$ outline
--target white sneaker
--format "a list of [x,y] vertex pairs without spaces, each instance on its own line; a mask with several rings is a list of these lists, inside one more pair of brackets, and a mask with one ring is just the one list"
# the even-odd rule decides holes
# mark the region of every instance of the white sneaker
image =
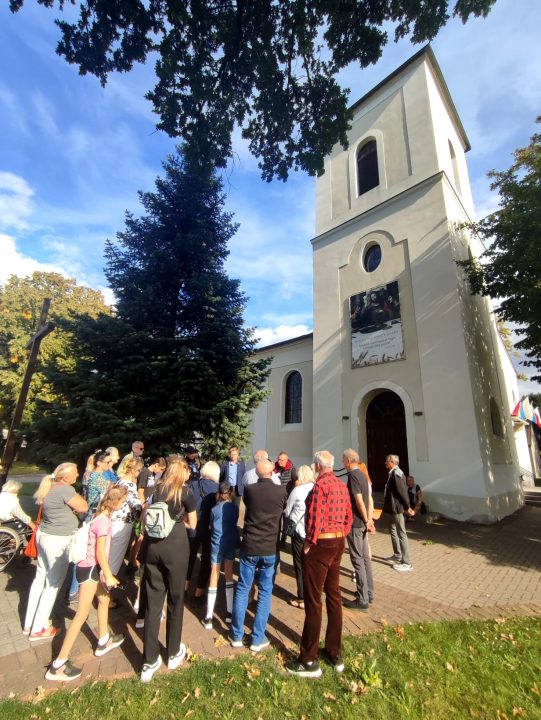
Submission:
[[184,659],[186,655],[186,647],[184,643],[181,643],[180,645],[178,654],[174,656],[169,657],[168,662],[168,669],[173,670],[177,669]]
[[162,659],[160,655],[158,655],[157,661],[153,664],[147,663],[143,664],[140,678],[141,682],[146,683],[150,682],[154,674],[158,671],[162,664]]
[[270,641],[266,638],[260,643],[256,644],[252,643],[250,646],[250,650],[253,652],[257,653],[268,647],[270,645]]
[[213,626],[212,622],[212,618],[205,618],[205,619],[201,621],[201,623],[204,629],[209,630],[211,630]]
[[413,568],[411,564],[405,563],[398,563],[393,565],[393,569],[399,572],[408,572],[413,571]]

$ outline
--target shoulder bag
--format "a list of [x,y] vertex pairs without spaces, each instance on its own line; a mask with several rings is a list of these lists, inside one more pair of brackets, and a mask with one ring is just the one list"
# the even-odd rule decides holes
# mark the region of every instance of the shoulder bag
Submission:
[[40,503],[38,513],[36,520],[34,529],[30,538],[24,550],[24,555],[29,558],[36,559],[38,555],[37,545],[36,540],[36,536],[39,526],[41,519],[42,511],[42,507],[43,503]]

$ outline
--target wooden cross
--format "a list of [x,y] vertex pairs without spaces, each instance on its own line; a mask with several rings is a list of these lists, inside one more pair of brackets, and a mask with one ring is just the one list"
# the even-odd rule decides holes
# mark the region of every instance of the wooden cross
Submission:
[[0,475],[0,487],[5,483],[16,453],[16,438],[23,414],[31,381],[35,368],[41,342],[55,327],[53,323],[46,321],[51,302],[50,298],[45,298],[42,307],[35,333],[26,345],[26,349],[30,351],[23,381],[7,438],[2,458],[2,472]]

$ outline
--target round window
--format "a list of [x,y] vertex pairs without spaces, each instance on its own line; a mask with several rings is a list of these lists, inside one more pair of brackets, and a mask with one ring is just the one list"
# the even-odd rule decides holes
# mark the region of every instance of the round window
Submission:
[[377,269],[381,262],[382,255],[380,246],[376,244],[373,244],[366,249],[363,260],[363,266],[366,272],[372,272]]

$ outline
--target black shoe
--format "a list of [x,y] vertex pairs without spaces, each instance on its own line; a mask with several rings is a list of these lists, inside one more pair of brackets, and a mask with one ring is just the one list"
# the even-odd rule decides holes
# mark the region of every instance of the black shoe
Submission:
[[337,658],[332,657],[326,649],[322,649],[320,652],[321,657],[329,664],[334,668],[335,672],[340,673],[344,672],[345,666],[343,660],[341,656],[335,657]]
[[357,600],[344,600],[342,604],[345,608],[353,610],[367,611],[369,608],[369,603],[363,603]]
[[285,668],[288,673],[302,677],[311,678],[317,678],[321,676],[322,672],[318,661],[307,662],[303,663],[298,659],[296,660],[290,661],[285,664]]

